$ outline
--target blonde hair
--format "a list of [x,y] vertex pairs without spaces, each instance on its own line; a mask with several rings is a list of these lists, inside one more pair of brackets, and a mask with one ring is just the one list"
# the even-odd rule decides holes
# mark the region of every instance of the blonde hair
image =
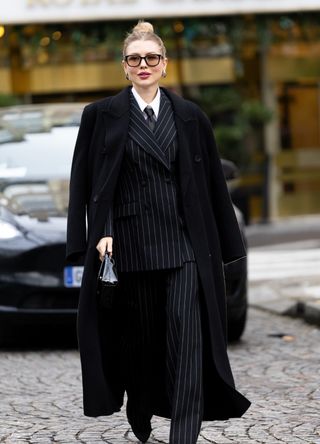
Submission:
[[153,25],[151,23],[140,20],[138,23],[128,35],[124,41],[123,48],[123,57],[125,57],[127,48],[132,42],[139,40],[146,41],[150,41],[150,40],[155,42],[159,45],[162,57],[166,57],[166,49],[162,40],[154,31]]

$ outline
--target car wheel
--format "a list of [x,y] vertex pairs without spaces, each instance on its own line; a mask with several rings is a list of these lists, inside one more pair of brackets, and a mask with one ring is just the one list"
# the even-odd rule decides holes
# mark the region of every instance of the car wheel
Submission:
[[3,347],[7,347],[12,345],[14,341],[14,337],[12,329],[10,327],[7,322],[3,321],[1,321],[0,334],[0,346]]
[[228,320],[227,324],[228,334],[228,340],[231,342],[238,341],[241,337],[245,329],[247,318],[248,303],[247,300],[247,282],[245,278],[242,283],[242,287],[241,291],[242,297],[241,310],[239,306],[238,309],[228,312]]
[[231,319],[228,323],[228,340],[231,342],[238,341],[241,337],[245,329],[247,316],[247,310],[245,310],[238,319]]

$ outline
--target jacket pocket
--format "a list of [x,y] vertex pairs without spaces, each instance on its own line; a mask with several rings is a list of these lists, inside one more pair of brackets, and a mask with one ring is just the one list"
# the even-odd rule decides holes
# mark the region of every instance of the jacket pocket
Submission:
[[129,202],[114,207],[114,217],[115,219],[118,218],[130,216],[135,215],[137,214],[138,206],[136,202]]

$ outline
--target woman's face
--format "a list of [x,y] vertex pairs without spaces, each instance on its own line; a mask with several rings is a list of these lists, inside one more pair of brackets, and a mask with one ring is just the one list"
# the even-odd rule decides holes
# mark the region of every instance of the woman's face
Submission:
[[[161,57],[159,63],[155,66],[148,66],[145,59],[142,59],[138,66],[129,66],[129,63],[134,64],[128,60],[128,64],[125,60],[123,62],[124,70],[127,76],[137,90],[142,88],[145,89],[157,86],[161,78],[162,74],[165,70],[167,65],[167,59]],[[128,45],[125,56],[139,56],[144,57],[150,55],[161,55],[161,51],[159,45],[155,42],[151,40],[136,40]],[[137,57],[133,58],[133,62],[140,61]],[[153,57],[156,61],[157,63],[156,57]],[[152,62],[152,56],[150,61]]]

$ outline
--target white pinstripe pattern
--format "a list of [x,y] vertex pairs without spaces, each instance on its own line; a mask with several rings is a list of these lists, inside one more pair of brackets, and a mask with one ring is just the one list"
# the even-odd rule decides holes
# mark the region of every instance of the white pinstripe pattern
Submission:
[[[162,381],[151,380],[154,373],[161,375],[153,366],[159,366],[159,357],[163,357],[161,351],[162,347],[163,325],[166,324],[166,364],[163,370],[166,374],[167,395],[171,406],[171,413],[170,444],[196,444],[202,421],[203,398],[202,387],[202,341],[197,270],[195,262],[186,262],[183,267],[171,270],[136,273],[123,273],[120,277],[121,281],[126,281],[127,295],[125,296],[128,307],[127,332],[127,341],[130,345],[125,348],[130,350],[127,365],[127,387],[128,399],[135,408],[137,415],[144,415],[151,418],[152,414],[152,398],[155,389],[158,385],[162,386]],[[165,318],[162,317],[164,305],[164,289],[166,294]]]
[[202,384],[202,339],[196,263],[187,261],[181,269],[172,270],[168,275],[167,310],[168,325],[167,330],[167,370],[169,378],[169,397],[172,401],[172,410],[170,436],[170,444],[195,444],[201,427],[203,403]]
[[[182,225],[182,219],[179,209],[179,191],[176,183],[175,172],[175,161],[178,148],[176,138],[176,132],[170,102],[166,99],[161,101],[157,126],[154,135],[150,130],[144,120],[143,114],[132,97],[132,116],[126,150],[115,195],[114,208],[114,255],[119,271],[136,271],[173,268],[181,266],[186,261],[194,260],[193,250]],[[165,142],[158,143],[154,136],[158,134],[163,134],[163,128],[170,131],[165,133]],[[162,149],[167,149],[165,154]]]

